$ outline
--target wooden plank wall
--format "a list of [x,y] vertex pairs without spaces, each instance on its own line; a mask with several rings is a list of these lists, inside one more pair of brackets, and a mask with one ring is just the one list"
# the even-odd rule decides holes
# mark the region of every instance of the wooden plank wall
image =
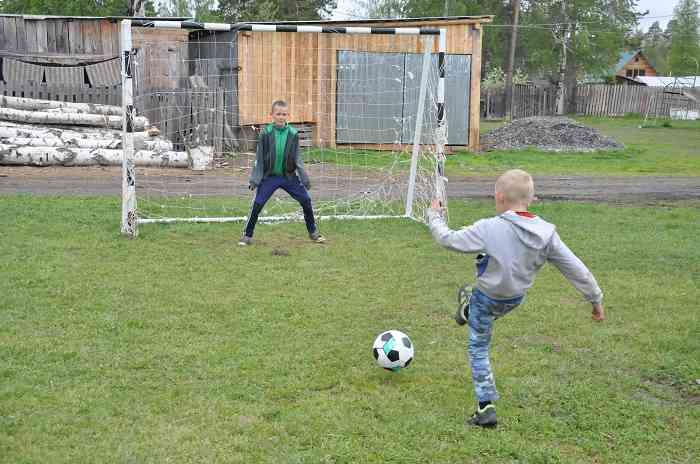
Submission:
[[93,18],[89,19],[69,18],[50,18],[11,16],[0,16],[0,53],[4,56],[13,56],[42,58],[47,62],[61,62],[66,64],[79,59],[91,58],[96,61],[119,55],[119,24],[105,19]]
[[[269,122],[270,103],[277,99],[285,99],[290,102],[291,122],[315,123],[314,144],[318,146],[335,146],[336,63],[338,50],[346,50],[376,52],[400,52],[423,53],[423,38],[415,36],[285,33],[243,32],[238,35],[239,76],[238,93],[241,125],[255,125]],[[443,27],[447,28],[446,43],[447,53],[472,54],[471,89],[465,89],[470,95],[471,108],[464,110],[469,112],[470,128],[470,149],[478,149],[479,129],[479,107],[482,29],[479,23],[437,24],[382,23],[383,27]],[[436,36],[432,51],[437,53],[439,45]]]
[[147,92],[149,88],[161,90],[166,88],[177,89],[185,89],[189,87],[187,81],[189,74],[188,30],[175,29],[133,28],[132,33],[133,46],[136,50],[136,63],[141,68],[137,70],[137,75],[139,90]]
[[290,103],[291,121],[295,122],[314,121],[313,96],[317,91],[314,87],[317,58],[315,56],[318,44],[318,34],[308,33],[262,33],[240,32],[238,36],[238,53],[240,70],[238,74],[238,90],[239,120],[242,125],[260,124],[269,122],[270,105],[274,100],[283,99]]

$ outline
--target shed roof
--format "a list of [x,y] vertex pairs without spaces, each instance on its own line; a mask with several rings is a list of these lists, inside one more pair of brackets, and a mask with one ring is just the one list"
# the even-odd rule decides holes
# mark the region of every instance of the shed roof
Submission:
[[433,23],[487,23],[492,21],[494,15],[482,15],[478,16],[457,16],[435,17],[403,18],[358,19],[334,20],[315,20],[293,21],[281,21],[277,22],[271,21],[256,21],[251,23],[258,24],[347,24],[351,23],[355,24],[380,23],[395,23],[399,22],[414,23],[418,22]]
[[[250,21],[251,24],[342,24],[355,23],[362,24],[366,23],[407,22],[422,22],[477,23],[483,23],[492,22],[493,15],[481,15],[479,16],[457,16],[437,17],[403,18],[365,19],[329,20],[278,21]],[[114,20],[131,19],[135,20],[182,21],[194,20],[191,16],[183,17],[161,17],[121,16],[75,16],[53,15],[33,15],[0,13],[0,17],[18,17],[29,20],[58,19],[101,19]]]

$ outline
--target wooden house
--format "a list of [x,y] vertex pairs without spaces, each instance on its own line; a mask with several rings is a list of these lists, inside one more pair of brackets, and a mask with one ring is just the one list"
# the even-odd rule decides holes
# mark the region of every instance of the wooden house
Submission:
[[656,69],[655,69],[640,49],[635,51],[627,51],[623,53],[614,70],[615,77],[621,80],[635,79],[636,77],[653,76],[657,75]]
[[[0,94],[6,95],[69,101],[120,104],[121,92],[119,29],[120,18],[16,15],[2,14],[0,20]],[[156,40],[162,45],[157,53],[166,53],[180,69],[174,69],[163,60],[150,59],[151,50],[146,49],[142,58],[159,78],[158,86],[176,88],[179,83],[176,77],[187,75],[187,52],[188,32],[176,29],[158,30],[143,28],[134,43],[135,48],[142,48],[143,41]]]

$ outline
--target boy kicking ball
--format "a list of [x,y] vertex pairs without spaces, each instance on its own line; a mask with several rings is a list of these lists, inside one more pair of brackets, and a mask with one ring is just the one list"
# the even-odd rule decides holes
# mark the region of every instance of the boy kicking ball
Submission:
[[284,190],[299,203],[302,208],[307,229],[310,239],[316,243],[324,243],[325,239],[317,230],[310,196],[307,191],[310,187],[310,181],[304,169],[303,161],[299,152],[299,138],[298,131],[287,123],[289,116],[289,107],[285,101],[279,100],[272,103],[271,116],[273,122],[265,127],[261,132],[257,142],[256,155],[256,163],[249,180],[249,190],[257,190],[250,214],[246,223],[243,235],[238,243],[243,246],[251,245],[255,227],[260,213],[266,203],[275,191],[280,188]]
[[602,300],[603,294],[591,272],[560,238],[553,225],[529,212],[528,208],[534,197],[534,185],[531,176],[523,170],[509,170],[498,178],[495,187],[495,199],[497,216],[480,220],[470,226],[457,231],[449,229],[445,222],[438,200],[433,200],[431,207],[427,212],[428,223],[434,239],[441,245],[449,249],[465,253],[480,253],[477,260],[477,280],[467,304],[461,305],[455,317],[456,322],[460,325],[469,324],[468,351],[473,383],[478,404],[476,411],[467,422],[471,425],[493,428],[498,423],[494,402],[499,398],[490,364],[489,353],[493,324],[495,320],[507,314],[521,304],[528,289],[533,285],[536,274],[546,261],[552,263],[592,305],[592,317],[594,321],[603,321],[605,316]]

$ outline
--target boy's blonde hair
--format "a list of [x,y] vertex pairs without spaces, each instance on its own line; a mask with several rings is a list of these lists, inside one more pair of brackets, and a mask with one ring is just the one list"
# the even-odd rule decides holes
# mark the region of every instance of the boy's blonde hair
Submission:
[[284,100],[277,100],[272,103],[271,113],[272,112],[274,112],[275,108],[278,107],[283,108],[287,108],[289,107],[287,102]]
[[497,179],[495,187],[496,192],[501,192],[504,196],[507,202],[528,205],[534,200],[534,183],[530,174],[525,171],[517,169],[507,171]]

